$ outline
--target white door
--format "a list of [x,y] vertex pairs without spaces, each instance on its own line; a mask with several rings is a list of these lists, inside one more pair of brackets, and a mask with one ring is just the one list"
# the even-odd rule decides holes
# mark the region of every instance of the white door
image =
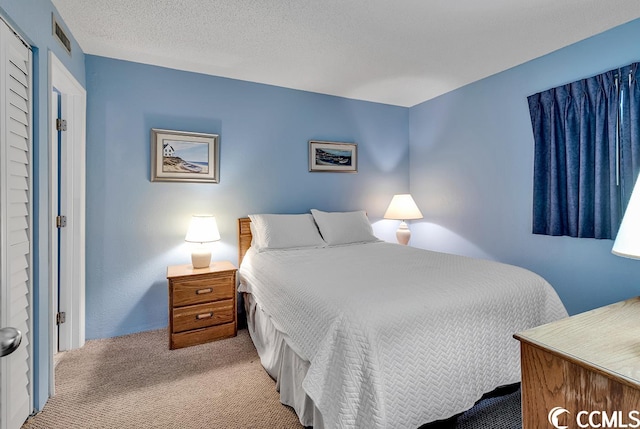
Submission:
[[[49,393],[52,397],[55,392],[55,372],[53,355],[58,352],[83,347],[85,340],[85,168],[86,91],[53,53],[49,52],[50,71],[51,117],[51,135],[49,155],[50,177],[49,235],[50,253],[49,275],[50,283],[50,307],[52,316],[50,320],[50,348]],[[66,226],[58,228],[56,220],[57,215],[65,216]],[[65,322],[57,325],[55,316],[58,312],[65,314]],[[65,121],[64,127],[58,131],[56,123],[57,118]]]
[[0,429],[19,429],[31,412],[32,381],[31,309],[32,295],[32,233],[31,202],[32,198],[31,161],[32,156],[31,101],[32,88],[31,71],[31,51],[4,22],[0,21],[0,327],[13,327],[22,332],[22,342],[16,351],[0,359]]
[[[50,247],[50,273],[52,305],[51,309],[54,316],[58,312],[65,313],[65,322],[59,325],[52,324],[52,339],[58,339],[51,347],[52,353],[78,348],[84,346],[85,320],[85,188],[85,161],[86,91],[54,54],[50,51],[51,83],[51,128],[50,157]],[[56,216],[64,216],[64,226],[57,225]],[[58,119],[65,123],[61,127],[55,126]]]
[[[50,195],[53,212],[52,217],[56,219],[56,228],[52,228],[54,238],[52,242],[51,267],[51,285],[52,316],[56,321],[56,329],[52,330],[53,355],[60,351],[69,349],[68,344],[69,338],[65,329],[60,329],[61,320],[58,315],[64,314],[66,309],[60,303],[61,283],[61,251],[62,246],[61,237],[64,230],[58,226],[58,216],[63,215],[60,202],[61,198],[61,152],[63,131],[59,121],[63,120],[61,111],[62,105],[62,94],[54,87],[51,94],[51,144],[50,155],[52,159],[51,179],[53,191]],[[51,384],[55,385],[53,379]]]

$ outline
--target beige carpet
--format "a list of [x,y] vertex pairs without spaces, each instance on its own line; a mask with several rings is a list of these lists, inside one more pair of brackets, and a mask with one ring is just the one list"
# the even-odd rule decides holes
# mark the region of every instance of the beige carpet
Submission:
[[42,412],[31,418],[23,425],[23,429],[93,428],[302,428],[295,414],[291,409],[280,404],[274,381],[264,371],[246,329],[240,330],[237,337],[169,352],[166,330],[150,331],[116,338],[90,341],[81,349],[65,353],[56,368],[56,395],[48,401]]

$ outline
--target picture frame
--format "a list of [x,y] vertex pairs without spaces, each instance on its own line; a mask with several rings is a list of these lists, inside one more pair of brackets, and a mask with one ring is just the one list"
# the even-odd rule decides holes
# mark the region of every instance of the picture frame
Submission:
[[309,172],[329,172],[352,173],[357,173],[357,143],[351,143],[339,142],[319,141],[311,140],[309,143]]
[[219,183],[219,135],[170,130],[151,128],[151,182],[192,182]]

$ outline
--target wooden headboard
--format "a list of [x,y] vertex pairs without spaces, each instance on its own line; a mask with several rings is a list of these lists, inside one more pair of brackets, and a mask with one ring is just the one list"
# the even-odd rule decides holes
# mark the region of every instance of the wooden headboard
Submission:
[[252,237],[250,226],[250,219],[247,217],[243,218],[238,218],[238,264],[241,264],[245,254],[251,245]]

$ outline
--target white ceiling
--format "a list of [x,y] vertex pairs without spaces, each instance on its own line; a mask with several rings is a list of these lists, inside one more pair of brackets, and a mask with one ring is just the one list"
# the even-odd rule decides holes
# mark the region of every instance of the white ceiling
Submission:
[[616,26],[640,17],[640,0],[377,0],[51,0],[85,53],[309,91],[402,106],[411,106],[485,77],[512,67]]

